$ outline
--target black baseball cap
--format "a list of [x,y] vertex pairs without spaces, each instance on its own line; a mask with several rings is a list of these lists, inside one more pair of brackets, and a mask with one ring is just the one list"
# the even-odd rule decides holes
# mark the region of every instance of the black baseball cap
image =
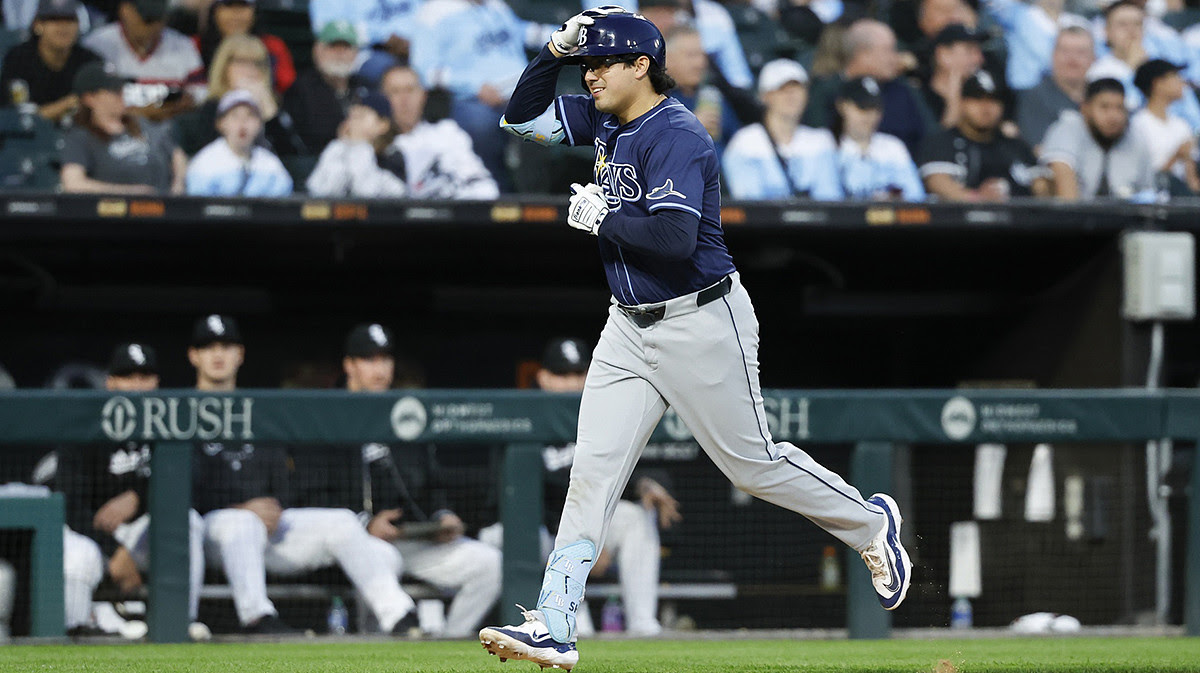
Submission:
[[573,374],[586,372],[590,363],[590,351],[587,345],[581,340],[573,338],[555,338],[548,343],[541,359],[540,363],[543,368],[555,374]]
[[393,355],[394,339],[392,331],[378,323],[368,323],[359,325],[352,329],[346,339],[345,352],[346,357],[367,358],[379,355]]
[[192,347],[200,348],[216,343],[235,344],[239,345],[243,343],[239,328],[235,320],[229,316],[214,314],[199,319],[194,326],[191,343]]
[[103,90],[121,93],[127,81],[115,73],[115,69],[101,61],[91,61],[81,66],[72,80],[72,92],[77,95]]
[[933,47],[943,46],[961,42],[968,42],[981,43],[987,41],[988,37],[986,33],[964,25],[955,23],[947,25],[933,38]]
[[155,349],[141,342],[130,342],[121,344],[114,349],[108,367],[109,374],[115,376],[124,376],[134,373],[158,374],[157,358]]
[[1093,97],[1102,93],[1115,93],[1119,94],[1123,97],[1125,94],[1125,87],[1119,80],[1111,77],[1102,77],[1088,83],[1085,93],[1085,101],[1091,100]]
[[877,81],[870,77],[857,77],[843,83],[838,93],[838,99],[846,100],[863,109],[876,109],[882,107],[881,89]]
[[1159,78],[1165,75],[1181,71],[1183,67],[1163,59],[1150,59],[1137,68],[1133,81],[1136,87],[1148,98],[1151,94],[1153,83]]
[[143,20],[147,22],[156,22],[164,19],[167,12],[167,0],[126,0],[131,4]]
[[1003,101],[1004,93],[1003,85],[999,82],[991,74],[984,70],[980,70],[964,80],[961,90],[961,98],[989,98]]
[[35,20],[46,19],[78,19],[78,13],[79,5],[78,0],[39,0],[37,6],[37,11],[35,16]]

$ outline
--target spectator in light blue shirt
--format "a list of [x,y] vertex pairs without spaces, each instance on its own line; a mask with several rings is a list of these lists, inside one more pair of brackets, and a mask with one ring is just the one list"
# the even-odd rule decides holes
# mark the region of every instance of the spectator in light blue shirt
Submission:
[[881,86],[871,77],[861,77],[849,80],[843,84],[835,103],[836,113],[832,130],[838,145],[838,170],[841,186],[847,198],[863,200],[892,200],[919,201],[924,199],[925,191],[916,166],[903,143],[894,136],[877,132],[882,118],[882,101]]
[[452,117],[471,137],[475,150],[491,173],[501,184],[502,191],[510,191],[504,161],[504,149],[510,137],[498,124],[516,83],[528,62],[525,48],[539,49],[549,41],[550,34],[556,27],[521,20],[503,0],[427,0],[417,14],[418,26],[412,40],[410,64],[420,75],[425,88],[444,87],[452,93]]
[[836,200],[842,198],[842,190],[838,180],[835,141],[828,130],[811,128],[800,124],[808,96],[808,75],[797,62],[779,59],[765,64],[760,72],[758,90],[766,108],[763,122],[750,125],[737,132],[729,142],[722,159],[722,169],[725,184],[734,199],[784,199],[807,198],[822,200]]
[[1087,21],[1081,16],[1064,11],[1064,0],[1037,0],[1031,4],[1018,0],[985,0],[985,5],[990,14],[1003,29],[1007,51],[1006,77],[1009,88],[1020,91],[1036,86],[1050,69],[1052,52],[1057,34],[1063,28],[1073,25],[1088,27]]
[[263,129],[262,113],[254,96],[249,91],[233,90],[224,95],[218,104],[216,125],[221,137],[204,147],[193,159],[187,170],[186,185],[188,195],[209,196],[281,197],[291,195],[294,182],[279,159],[267,149],[256,143]]

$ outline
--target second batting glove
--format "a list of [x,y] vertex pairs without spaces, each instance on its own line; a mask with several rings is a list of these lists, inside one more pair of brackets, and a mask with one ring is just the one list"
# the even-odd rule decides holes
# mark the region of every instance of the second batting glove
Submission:
[[574,182],[571,186],[572,192],[569,203],[567,222],[571,227],[585,231],[597,236],[599,228],[609,213],[607,202],[601,187],[591,183],[585,186]]
[[551,42],[556,50],[563,55],[570,55],[579,48],[582,28],[593,24],[595,19],[615,13],[626,13],[625,9],[616,5],[606,5],[587,10],[576,15],[567,20],[560,28],[551,35]]

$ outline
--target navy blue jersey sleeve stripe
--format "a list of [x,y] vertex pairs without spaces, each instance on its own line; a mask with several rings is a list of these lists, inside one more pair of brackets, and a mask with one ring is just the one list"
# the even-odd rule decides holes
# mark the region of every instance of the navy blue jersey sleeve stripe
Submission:
[[533,120],[545,112],[554,99],[559,71],[562,66],[561,62],[550,51],[548,46],[544,46],[523,72],[507,105],[504,117],[509,124],[519,124]]
[[599,231],[599,236],[624,247],[654,254],[667,259],[680,260],[689,258],[696,248],[700,223],[700,218],[693,213],[675,208],[664,208],[648,217],[628,216],[618,211],[613,212],[606,218]]

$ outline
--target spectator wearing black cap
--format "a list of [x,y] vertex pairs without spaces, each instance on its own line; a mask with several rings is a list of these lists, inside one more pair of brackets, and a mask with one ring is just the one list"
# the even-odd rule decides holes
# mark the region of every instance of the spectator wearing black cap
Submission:
[[64,192],[128,194],[183,194],[187,158],[176,145],[168,129],[128,113],[122,94],[125,81],[98,60],[82,65],[74,78],[73,89],[81,104],[72,128],[66,135],[62,152],[61,184]]
[[[621,500],[616,504],[611,525],[602,551],[591,569],[590,577],[603,577],[616,565],[625,617],[626,633],[650,637],[662,631],[657,618],[657,594],[661,557],[659,528],[668,528],[681,520],[678,502],[664,485],[670,481],[663,471],[639,469],[632,474]],[[536,380],[540,389],[556,393],[582,393],[591,360],[591,349],[583,340],[571,337],[556,337],[546,343]],[[544,512],[549,533],[555,533],[558,529],[576,448],[573,442],[566,445],[545,447],[542,452],[545,467]],[[480,532],[480,538],[497,547],[503,547],[503,524],[495,524]],[[585,634],[592,630],[587,609],[580,609],[580,630]],[[542,553],[548,557],[554,545],[544,532]]]
[[381,197],[402,197],[408,194],[404,153],[392,143],[399,131],[392,117],[392,108],[387,98],[378,92],[366,92],[351,106],[347,117],[339,129],[338,139],[326,146],[306,183],[309,195],[325,197],[348,196],[376,198]]
[[209,144],[194,157],[187,171],[187,191],[189,195],[214,196],[280,197],[291,195],[292,190],[292,178],[280,160],[269,150],[257,144],[263,125],[262,113],[255,97],[245,90],[232,90],[224,95],[217,106],[215,126],[221,137]]
[[165,25],[168,0],[121,0],[117,10],[117,21],[92,32],[83,39],[83,44],[98,54],[114,67],[116,74],[133,81],[125,92],[129,105],[137,114],[156,121],[169,119],[193,107],[202,92],[204,71],[200,56],[190,39]]
[[[385,631],[400,628],[404,633],[416,620],[413,600],[402,591],[394,570],[394,548],[370,536],[349,509],[318,507],[291,507],[294,491],[287,453],[280,447],[253,444],[243,441],[203,441],[193,452],[193,503],[204,517],[206,552],[228,577],[238,618],[244,632],[254,634],[284,634],[296,631],[280,620],[275,606],[266,593],[266,574],[293,575],[336,564],[341,567]],[[213,314],[196,321],[188,354],[197,374],[197,389],[219,393],[235,391],[237,374],[245,353],[237,323],[227,316]]]
[[1180,185],[1192,192],[1200,191],[1200,182],[1194,157],[1196,142],[1192,131],[1185,120],[1169,112],[1168,106],[1183,98],[1186,83],[1180,73],[1182,67],[1162,59],[1151,59],[1137,68],[1134,80],[1135,85],[1142,93],[1146,101],[1145,107],[1133,114],[1130,123],[1131,132],[1139,135],[1150,150],[1153,163],[1157,170],[1168,174]]
[[835,102],[835,116],[832,130],[838,145],[838,172],[843,191],[847,198],[869,200],[891,200],[922,201],[926,194],[916,167],[904,144],[894,136],[878,132],[878,128],[883,115],[881,89],[877,81],[868,77],[850,79],[844,83]]
[[1042,145],[1041,161],[1053,174],[1053,194],[1057,199],[1069,201],[1098,198],[1141,198],[1153,193],[1156,188],[1156,170],[1149,147],[1138,135],[1129,132],[1124,86],[1118,79],[1102,78],[1089,84],[1079,113],[1065,112],[1048,130]]
[[[95,531],[111,538],[117,545],[108,563],[109,575],[124,592],[134,592],[142,586],[142,573],[149,567],[149,515],[147,509],[152,447],[148,444],[133,440],[85,454],[91,466],[80,476],[88,480],[86,510],[95,512],[91,523]],[[115,347],[109,362],[106,389],[115,392],[146,392],[156,390],[159,385],[158,359],[154,348],[142,342],[128,342]],[[189,514],[190,527],[189,614],[191,622],[188,633],[193,640],[206,640],[212,636],[207,626],[197,621],[200,594],[204,573],[203,540],[203,521],[194,509]]]
[[1012,197],[1041,196],[1049,191],[1044,169],[1040,167],[1029,145],[1020,139],[1005,137],[999,129],[1003,114],[1004,89],[985,71],[980,71],[965,79],[961,89],[961,112],[957,125],[927,138],[920,154],[920,171],[928,194],[947,201],[979,201],[1002,202]]
[[301,73],[294,84],[284,96],[283,107],[294,121],[298,133],[311,153],[318,153],[337,137],[351,105],[356,99],[356,94],[364,82],[354,74],[359,42],[358,33],[350,21],[334,20],[326,23],[317,31],[312,49],[313,67]]
[[922,93],[928,106],[944,128],[951,128],[957,125],[960,109],[962,84],[983,66],[984,58],[981,45],[987,38],[983,33],[958,23],[947,26],[937,33],[932,42],[929,76],[922,82]]
[[30,103],[37,104],[39,115],[59,123],[76,110],[79,98],[72,92],[73,77],[83,65],[99,58],[96,54],[78,44],[80,29],[78,0],[39,0],[30,39],[12,48],[4,57],[0,72],[0,103],[8,105]]

